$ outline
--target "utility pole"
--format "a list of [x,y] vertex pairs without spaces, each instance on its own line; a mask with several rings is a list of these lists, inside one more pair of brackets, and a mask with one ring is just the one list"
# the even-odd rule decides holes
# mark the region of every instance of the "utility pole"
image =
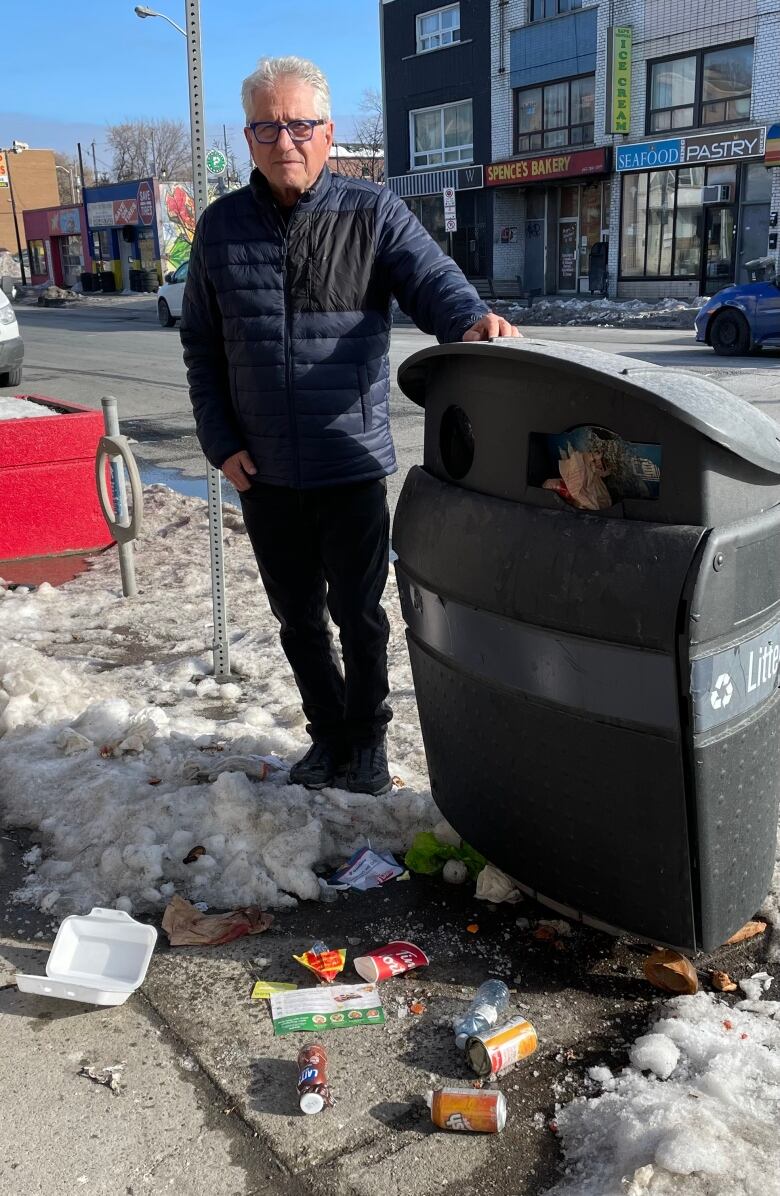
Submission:
[[18,220],[13,183],[10,164],[10,155],[17,152],[15,148],[9,151],[4,151],[14,225],[22,279],[22,284],[26,286],[27,282],[24,263]]
[[96,159],[96,148],[95,150],[96,143],[94,139],[91,143],[92,154],[93,164],[94,180],[94,184],[97,185],[98,181],[98,177]]
[[85,181],[83,161],[81,142],[77,142],[77,146],[80,176],[81,180],[82,196],[86,185]]
[[225,157],[226,167],[226,182],[229,188],[230,176],[229,167],[228,142],[225,125],[223,122],[223,137]]

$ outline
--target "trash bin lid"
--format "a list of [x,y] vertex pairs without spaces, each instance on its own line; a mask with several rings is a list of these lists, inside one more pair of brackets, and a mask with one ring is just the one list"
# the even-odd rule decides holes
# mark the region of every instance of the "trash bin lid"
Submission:
[[780,425],[746,401],[699,375],[633,361],[624,357],[584,347],[557,342],[504,338],[485,342],[464,342],[430,347],[414,354],[399,366],[398,381],[403,393],[424,408],[429,377],[437,362],[453,356],[470,358],[474,369],[487,358],[499,359],[516,364],[521,383],[523,366],[534,365],[566,375],[576,374],[585,383],[599,382],[633,395],[695,429],[710,440],[761,469],[780,476]]

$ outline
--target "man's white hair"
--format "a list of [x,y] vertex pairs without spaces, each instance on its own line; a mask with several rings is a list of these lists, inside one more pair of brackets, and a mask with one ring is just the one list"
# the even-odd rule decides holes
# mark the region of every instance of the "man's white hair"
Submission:
[[272,90],[280,79],[293,78],[311,86],[314,92],[316,112],[311,115],[330,121],[331,109],[331,101],[329,85],[323,72],[311,61],[295,56],[274,57],[265,57],[259,60],[257,67],[243,82],[241,92],[242,102],[247,121],[251,120],[254,94],[258,89],[265,88]]

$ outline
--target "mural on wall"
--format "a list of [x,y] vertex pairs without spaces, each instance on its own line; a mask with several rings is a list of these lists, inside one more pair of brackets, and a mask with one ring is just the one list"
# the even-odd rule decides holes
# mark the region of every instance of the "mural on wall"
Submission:
[[[188,182],[159,182],[160,204],[160,242],[163,274],[174,271],[185,261],[189,259],[196,224],[195,207],[192,184]],[[225,192],[219,179],[209,183],[209,203]]]

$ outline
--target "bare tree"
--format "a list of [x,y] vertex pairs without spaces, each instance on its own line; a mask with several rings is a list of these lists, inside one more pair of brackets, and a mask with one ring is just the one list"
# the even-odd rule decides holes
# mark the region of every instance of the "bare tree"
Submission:
[[354,141],[345,147],[360,154],[358,158],[353,159],[354,165],[353,173],[360,177],[368,178],[375,182],[381,182],[384,178],[384,134],[382,100],[381,93],[375,89],[366,89],[363,94],[359,116],[354,125]]
[[184,181],[191,179],[191,154],[189,134],[182,122],[163,119],[152,121],[134,119],[107,126],[106,139],[112,151],[114,173],[118,181],[155,174],[160,178]]

